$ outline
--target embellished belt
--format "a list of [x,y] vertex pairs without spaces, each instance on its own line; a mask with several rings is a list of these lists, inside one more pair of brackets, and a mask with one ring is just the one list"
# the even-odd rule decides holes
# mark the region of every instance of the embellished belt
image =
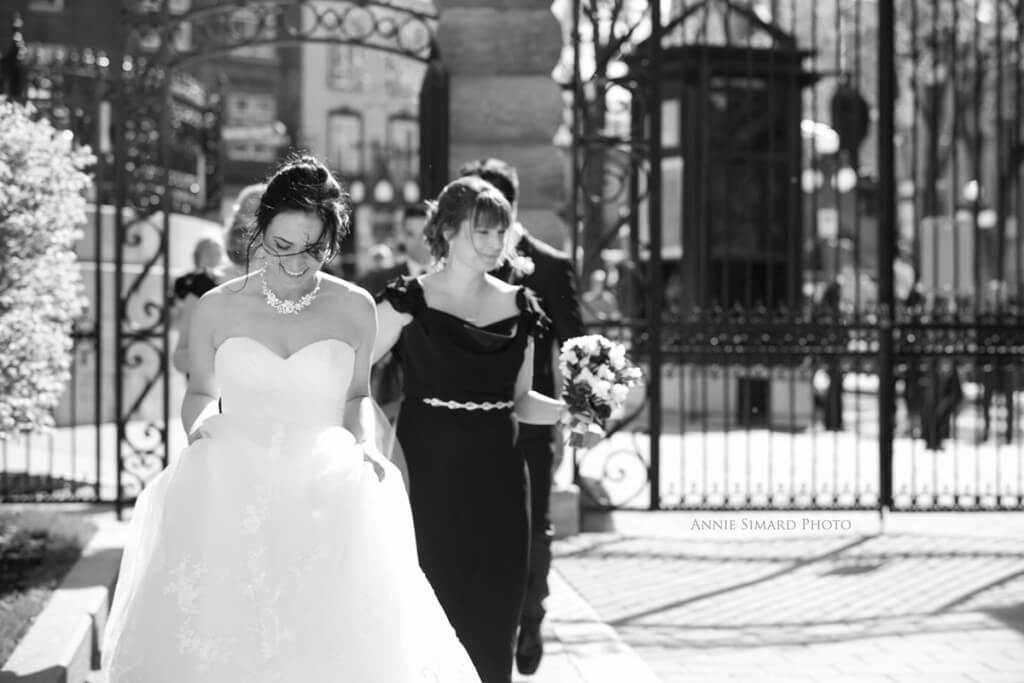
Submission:
[[471,401],[465,402],[450,400],[444,400],[432,397],[426,397],[421,400],[426,404],[435,407],[441,407],[453,410],[459,409],[475,411],[480,410],[486,411],[508,409],[514,407],[514,401],[487,402],[477,402]]

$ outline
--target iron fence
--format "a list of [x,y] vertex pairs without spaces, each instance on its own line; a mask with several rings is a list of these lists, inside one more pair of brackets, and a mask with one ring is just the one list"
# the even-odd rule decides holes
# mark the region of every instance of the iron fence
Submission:
[[594,507],[989,509],[1020,509],[1024,500],[1024,461],[1017,422],[1020,369],[1021,235],[1021,3],[980,0],[772,1],[681,0],[661,3],[574,2],[572,79],[573,107],[573,216],[581,274],[591,286],[585,301],[594,327],[625,338],[648,373],[647,392],[634,400],[606,443],[581,456],[578,466],[586,499]]

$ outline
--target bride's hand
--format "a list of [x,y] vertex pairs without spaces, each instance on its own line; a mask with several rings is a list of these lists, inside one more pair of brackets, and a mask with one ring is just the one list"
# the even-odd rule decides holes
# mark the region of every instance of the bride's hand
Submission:
[[187,435],[188,445],[192,445],[201,439],[206,437],[207,435],[201,427],[196,427],[192,432]]
[[385,477],[385,469],[382,464],[378,461],[378,457],[383,459],[371,445],[364,443],[362,445],[364,462],[369,463],[373,468],[379,482],[383,481]]

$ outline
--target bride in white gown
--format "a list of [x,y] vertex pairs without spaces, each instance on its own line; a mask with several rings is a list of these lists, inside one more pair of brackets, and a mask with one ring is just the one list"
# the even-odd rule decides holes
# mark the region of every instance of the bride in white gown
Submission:
[[221,285],[199,300],[191,330],[189,387],[181,410],[191,445],[144,490],[137,503],[104,641],[104,663],[111,683],[285,683],[326,682],[391,683],[480,681],[419,567],[408,500],[399,470],[369,445],[380,439],[368,390],[370,357],[376,332],[375,306],[365,291],[317,271],[348,230],[348,217],[338,184],[320,161],[304,156],[285,164],[270,182],[259,207],[253,241],[265,257],[262,271]]

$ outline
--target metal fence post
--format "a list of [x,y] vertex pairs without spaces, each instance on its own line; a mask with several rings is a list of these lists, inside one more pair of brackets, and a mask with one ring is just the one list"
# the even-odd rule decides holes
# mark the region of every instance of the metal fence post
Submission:
[[894,48],[895,20],[893,0],[878,0],[878,160],[879,170],[878,205],[879,325],[879,494],[878,501],[879,513],[892,508],[893,443],[895,422],[894,341],[893,321],[895,316],[893,267],[895,255],[895,168],[894,157],[895,71]]

